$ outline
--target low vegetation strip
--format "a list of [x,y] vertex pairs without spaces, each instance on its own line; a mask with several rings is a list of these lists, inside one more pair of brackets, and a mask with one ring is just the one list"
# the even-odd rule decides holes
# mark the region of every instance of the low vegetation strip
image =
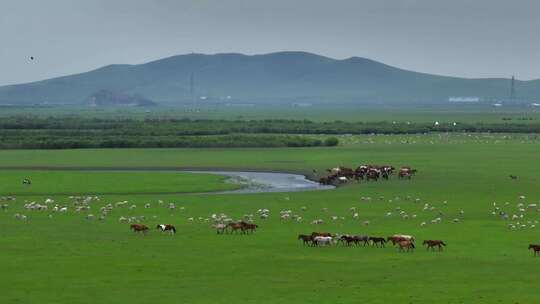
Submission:
[[336,146],[339,142],[333,135],[350,134],[420,134],[440,132],[516,133],[529,134],[540,133],[540,124],[532,123],[526,124],[510,122],[492,123],[439,123],[387,122],[345,122],[341,121],[325,122],[314,122],[307,120],[202,120],[178,119],[99,119],[74,116],[50,117],[46,118],[40,117],[14,116],[3,119],[0,123],[0,149],[60,149],[93,148],[213,148],[240,147],[299,147]]
[[43,117],[35,116],[14,116],[3,118],[0,122],[0,130],[4,136],[8,130],[17,134],[22,134],[17,132],[37,132],[47,130],[47,134],[60,136],[77,135],[91,135],[97,133],[102,135],[169,136],[216,135],[241,134],[369,134],[373,133],[382,134],[414,134],[434,132],[474,132],[515,133],[540,133],[540,123],[532,122],[526,123],[504,120],[500,122],[424,122],[390,121],[349,122],[341,121],[315,122],[308,120],[219,120],[165,119],[118,119],[110,118],[102,119],[77,116]]
[[332,137],[325,140],[317,139],[304,136],[292,135],[245,134],[196,136],[124,135],[103,134],[99,132],[71,132],[59,134],[45,130],[22,131],[14,134],[3,130],[0,134],[0,149],[69,149],[92,148],[216,148],[239,147],[301,147],[334,146],[338,144],[338,140]]

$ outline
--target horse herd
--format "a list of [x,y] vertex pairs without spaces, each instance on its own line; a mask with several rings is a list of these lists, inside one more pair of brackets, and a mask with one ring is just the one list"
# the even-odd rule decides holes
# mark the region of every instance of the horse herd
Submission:
[[[351,180],[356,180],[377,181],[381,178],[387,180],[394,174],[396,168],[390,165],[361,165],[354,169],[340,166],[332,169],[327,169],[328,174],[319,178],[319,183],[325,185],[345,183]],[[410,179],[418,170],[405,166],[400,168],[398,175],[399,179],[405,178]]]
[[[302,241],[304,245],[316,247],[329,246],[340,244],[344,246],[361,245],[366,246],[385,247],[386,243],[392,243],[393,247],[397,245],[400,252],[411,252],[416,248],[415,243],[415,238],[409,235],[397,234],[390,236],[386,238],[382,237],[351,235],[337,235],[327,232],[312,232],[310,235],[300,234],[297,239]],[[425,240],[423,243],[427,250],[431,249],[433,252],[437,247],[440,252],[446,244],[443,240]]]
[[[174,225],[168,224],[157,224],[156,229],[161,231],[162,232],[166,232],[171,234],[172,235],[176,234],[176,228]],[[131,224],[130,226],[130,230],[136,233],[140,233],[144,234],[148,233],[149,229],[149,227],[143,224]]]
[[[236,233],[249,234],[255,232],[258,227],[258,225],[241,221],[239,222],[234,222],[226,224],[220,223],[213,226],[217,231],[218,234],[231,233]],[[157,224],[156,229],[162,232],[166,232],[172,235],[176,234],[176,226],[169,224]],[[150,230],[148,226],[143,224],[130,224],[130,230],[136,233],[140,233],[145,234]]]

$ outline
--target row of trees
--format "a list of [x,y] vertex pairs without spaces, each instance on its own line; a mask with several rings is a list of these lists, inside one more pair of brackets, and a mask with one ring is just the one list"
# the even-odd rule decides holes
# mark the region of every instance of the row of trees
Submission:
[[540,123],[530,122],[525,123],[504,121],[491,123],[444,123],[436,124],[432,123],[394,122],[383,121],[379,122],[345,122],[341,121],[325,122],[314,122],[306,120],[201,120],[179,119],[101,119],[70,116],[68,117],[7,117],[0,119],[0,130],[54,130],[66,134],[83,130],[90,131],[100,131],[112,135],[173,135],[177,136],[186,135],[219,135],[245,133],[288,134],[368,134],[372,133],[385,134],[407,134],[437,132],[486,132],[509,133],[540,133]]
[[86,136],[59,136],[42,132],[34,132],[17,132],[17,136],[0,136],[0,149],[68,149],[91,148],[209,148],[248,147],[304,147],[327,146],[334,146],[338,145],[339,141],[333,137],[322,140],[305,136],[254,134],[220,135],[200,136],[102,136],[98,133],[94,133],[94,136],[84,135]]

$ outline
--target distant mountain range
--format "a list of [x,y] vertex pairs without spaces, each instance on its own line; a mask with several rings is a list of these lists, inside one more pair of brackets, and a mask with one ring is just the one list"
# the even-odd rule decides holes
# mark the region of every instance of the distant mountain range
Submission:
[[[510,95],[510,80],[501,78],[471,79],[433,75],[400,69],[367,59],[356,57],[339,60],[303,52],[280,52],[261,55],[221,54],[210,55],[198,54],[179,55],[139,65],[110,65],[89,72],[29,83],[0,87],[0,104],[86,104],[91,96],[104,91],[119,95],[138,96],[163,104],[178,104],[194,102],[241,103],[333,103],[367,104],[396,103],[448,103],[449,97],[478,97],[483,100],[507,100]],[[540,80],[524,81],[515,81],[516,96],[521,99],[540,100]]]

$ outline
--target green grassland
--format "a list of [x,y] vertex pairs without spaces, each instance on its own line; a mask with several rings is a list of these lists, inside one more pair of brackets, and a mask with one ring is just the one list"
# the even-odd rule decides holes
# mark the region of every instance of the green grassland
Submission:
[[[0,212],[1,303],[385,303],[539,303],[540,294],[536,292],[539,261],[527,249],[528,243],[540,243],[540,227],[530,228],[540,215],[536,208],[527,208],[522,221],[528,228],[509,230],[510,221],[492,215],[494,201],[508,214],[519,214],[517,203],[538,203],[540,199],[540,142],[532,135],[468,134],[434,134],[407,136],[341,136],[339,147],[252,149],[182,149],[26,150],[0,151],[0,189],[2,193],[18,192],[16,202],[7,202],[10,209]],[[410,165],[419,169],[418,175],[410,181],[393,178],[389,181],[353,183],[330,191],[254,194],[179,194],[231,187],[218,177],[168,172],[84,172],[76,169],[99,168],[134,169],[197,168],[255,169],[308,173],[337,165],[354,166],[363,163]],[[295,239],[298,234],[312,231],[388,236],[395,233],[413,234],[419,239],[442,239],[449,245],[444,252],[428,252],[420,246],[414,253],[398,253],[396,248],[346,247],[317,248],[305,247]],[[50,197],[62,204],[70,202],[65,192],[101,196],[89,212],[96,213],[102,205],[127,200],[137,208],[114,208],[104,221],[86,219],[86,213],[75,213],[70,203],[68,213],[23,210],[24,201],[41,201]],[[204,220],[214,213],[224,213],[239,220],[244,214],[254,214],[261,208],[271,209],[270,219],[255,219],[260,228],[254,235],[217,235]],[[147,224],[174,223],[180,232],[175,236],[163,235],[154,230],[145,236],[133,234],[118,218],[145,215]],[[279,220],[279,211],[288,209],[303,217],[303,222]],[[19,185],[21,176],[33,176],[32,191]],[[13,217],[16,212],[28,216],[27,223]],[[352,219],[351,207],[356,207],[360,219]],[[326,223],[316,226],[309,222],[321,218]],[[398,215],[401,210],[412,216],[408,220]],[[168,210],[167,203],[176,203],[176,210]],[[343,220],[331,221],[331,216],[344,216]],[[519,180],[510,180],[509,174],[519,175]],[[435,208],[423,210],[426,203]],[[440,216],[441,223],[430,222]]]
[[[42,171],[38,170],[26,171],[7,171],[3,170],[0,174],[0,195],[41,195],[56,194],[73,195],[98,193],[103,194],[141,194],[164,193],[189,193],[213,191],[220,191],[236,189],[237,185],[224,182],[225,177],[207,174],[196,174],[172,172],[105,172],[93,171],[89,172],[77,171]],[[32,181],[32,185],[21,184],[26,177]]]
[[85,118],[116,119],[123,118],[144,119],[187,118],[192,119],[255,120],[276,119],[299,120],[309,120],[317,122],[323,122],[339,120],[349,122],[374,122],[387,121],[424,123],[438,121],[442,123],[460,122],[465,123],[499,123],[503,122],[522,123],[537,123],[540,118],[540,109],[524,106],[516,106],[510,105],[500,108],[495,108],[488,104],[469,105],[465,104],[450,104],[435,106],[420,105],[412,106],[378,106],[360,105],[356,106],[335,104],[329,105],[315,105],[311,107],[275,106],[258,105],[253,107],[229,107],[222,105],[188,104],[180,106],[136,107],[129,108],[123,107],[110,107],[96,108],[80,106],[7,107],[0,107],[0,117],[25,116],[52,117],[70,117],[79,116]]

